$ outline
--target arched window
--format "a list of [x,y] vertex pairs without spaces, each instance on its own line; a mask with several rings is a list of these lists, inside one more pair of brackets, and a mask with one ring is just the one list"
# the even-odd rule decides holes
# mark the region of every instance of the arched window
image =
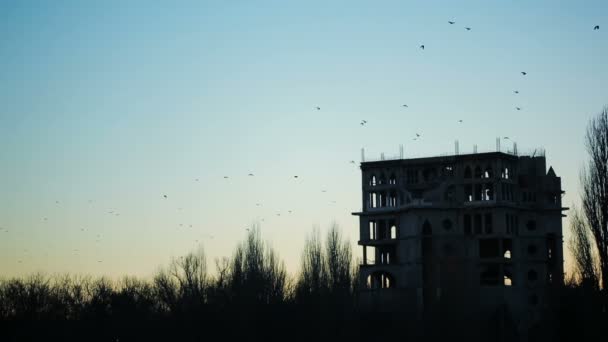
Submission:
[[370,178],[369,185],[372,186],[376,186],[377,184],[377,180],[375,175],[372,175]]
[[482,178],[482,171],[480,167],[476,165],[474,173],[474,177],[477,179]]
[[392,239],[396,239],[397,237],[397,228],[395,224],[393,224],[390,228],[390,238]]
[[488,165],[486,168],[484,172],[484,178],[488,178],[488,179],[493,177],[492,167]]
[[391,174],[390,178],[389,179],[389,184],[394,184],[392,185],[396,184],[396,178],[395,174]]

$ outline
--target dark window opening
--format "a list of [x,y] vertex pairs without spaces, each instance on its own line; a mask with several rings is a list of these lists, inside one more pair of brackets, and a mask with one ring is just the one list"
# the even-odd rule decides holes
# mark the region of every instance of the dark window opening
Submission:
[[529,220],[526,224],[526,226],[529,231],[533,231],[536,230],[536,221],[532,220]]
[[491,264],[486,266],[485,266],[483,270],[480,275],[480,284],[488,286],[496,286],[500,284],[500,270],[499,265],[495,264]]
[[464,217],[464,224],[463,222],[464,228],[464,232],[466,235],[470,235],[472,231],[472,228],[471,217],[469,214],[465,214]]
[[466,166],[464,173],[464,178],[472,178],[472,174],[471,169],[469,166]]
[[432,228],[430,224],[427,219],[423,225],[423,235],[432,235]]
[[485,234],[491,234],[493,233],[492,214],[490,213],[486,213],[485,216]]
[[528,280],[532,282],[536,281],[538,279],[538,275],[536,271],[534,270],[529,270],[527,276]]
[[475,201],[479,201],[482,200],[483,193],[482,186],[481,184],[476,184],[475,187],[474,199]]
[[536,255],[537,251],[537,246],[533,244],[529,244],[527,250],[529,255],[532,256]]
[[474,177],[477,179],[482,178],[482,171],[480,167],[476,165],[474,173]]
[[474,233],[478,235],[482,233],[482,218],[480,214],[475,214],[474,217]]
[[479,258],[497,258],[501,256],[499,244],[499,239],[479,239]]
[[452,229],[453,224],[451,220],[449,219],[445,219],[442,221],[442,225],[444,229],[448,231]]

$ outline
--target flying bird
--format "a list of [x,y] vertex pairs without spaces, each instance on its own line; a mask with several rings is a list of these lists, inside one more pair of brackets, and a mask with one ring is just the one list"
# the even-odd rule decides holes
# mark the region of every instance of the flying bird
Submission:
[[[166,199],[167,198],[168,198],[166,194],[162,196]],[[110,213],[112,213],[111,211]]]
[[469,27],[465,27],[466,30],[469,31],[472,29]]
[[294,175],[294,178],[298,178],[298,175]]
[[510,139],[508,138],[510,137],[506,136],[504,137],[503,138],[503,139],[508,140]]
[[463,120],[461,119],[457,121],[460,123],[463,123]]
[[525,76],[526,74],[527,76],[527,72],[522,71],[521,74]]
[[249,172],[248,176],[254,176],[254,174],[250,173]]
[[416,133],[416,137],[420,137],[421,135],[418,133]]
[[600,26],[599,28],[599,25],[596,25],[594,28],[594,30],[599,30]]
[[515,95],[516,94],[519,94],[519,91],[518,90],[514,90]]
[[516,107],[516,110],[520,111],[521,109],[521,107]]
[[355,164],[355,161],[353,160],[350,161],[351,164]]
[[226,179],[230,178],[227,176],[222,177],[225,179]]
[[318,109],[316,110],[318,110],[322,109],[318,106],[314,108]]
[[452,25],[456,23],[453,21],[448,21],[448,23]]
[[408,105],[406,104],[401,105],[406,108],[408,108]]
[[425,46],[424,45],[420,45],[420,49],[424,50],[425,48]]

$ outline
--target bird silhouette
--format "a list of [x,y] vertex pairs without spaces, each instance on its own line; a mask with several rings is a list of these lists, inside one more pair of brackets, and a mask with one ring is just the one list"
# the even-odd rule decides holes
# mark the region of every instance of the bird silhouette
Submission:
[[350,161],[351,164],[355,164],[355,161],[353,160]]
[[527,72],[522,71],[521,74],[525,76],[526,74],[527,76]]
[[420,137],[421,135],[418,133],[416,133],[416,137]]
[[225,179],[226,179],[230,178],[227,176],[222,177]]
[[[166,194],[162,196],[166,199],[167,198],[168,198]],[[110,211],[110,213],[111,213],[111,212]]]
[[318,109],[316,110],[318,110],[322,109],[318,106],[314,108]]
[[465,27],[466,30],[469,31],[472,29],[469,27]]
[[408,105],[406,104],[401,105],[406,108],[408,108]]
[[420,49],[424,50],[425,49],[425,45],[420,45]]
[[519,91],[518,90],[514,90],[515,95],[516,94],[519,94]]
[[249,172],[248,176],[254,176],[254,174],[250,173]]
[[456,23],[453,21],[448,21],[448,23],[452,25]]
[[298,178],[298,175],[294,175],[294,178]]
[[521,109],[521,107],[516,107],[516,110],[520,111]]
[[461,119],[457,121],[460,123],[463,123],[463,120]]
[[594,28],[594,30],[599,30],[600,26],[598,25],[597,24]]
[[508,140],[510,139],[508,138],[510,137],[506,136],[504,137],[503,138],[503,139]]

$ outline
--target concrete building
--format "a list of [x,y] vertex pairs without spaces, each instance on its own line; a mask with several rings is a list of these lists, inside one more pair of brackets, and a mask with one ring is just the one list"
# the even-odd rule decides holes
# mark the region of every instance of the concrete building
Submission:
[[561,180],[550,166],[547,171],[545,155],[523,156],[500,152],[491,152],[426,158],[385,160],[362,162],[362,211],[354,213],[360,219],[360,239],[358,243],[363,249],[363,262],[360,266],[360,305],[364,310],[383,311],[404,311],[419,315],[436,307],[453,306],[475,313],[491,312],[502,306],[515,315],[539,313],[550,300],[550,290],[563,284],[562,219]]

